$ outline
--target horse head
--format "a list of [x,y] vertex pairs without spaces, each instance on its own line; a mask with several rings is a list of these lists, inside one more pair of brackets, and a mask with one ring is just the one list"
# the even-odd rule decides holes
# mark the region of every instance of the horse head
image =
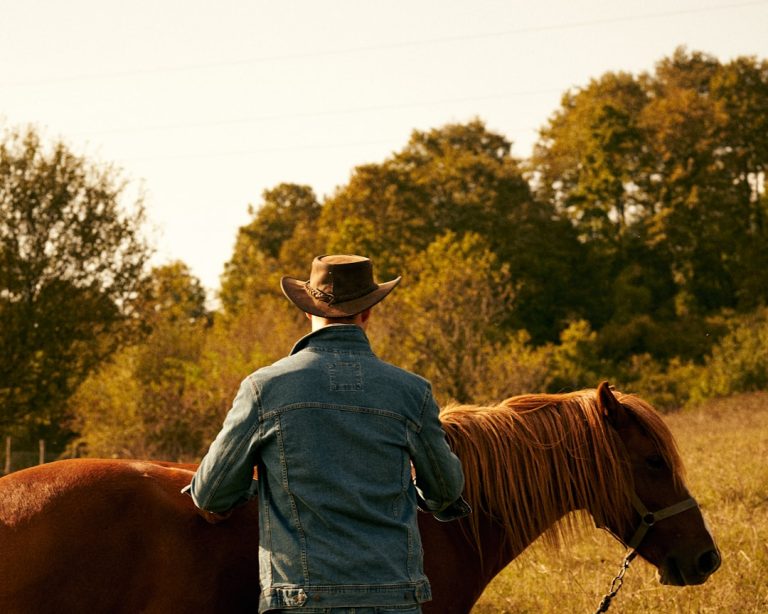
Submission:
[[631,395],[615,395],[606,381],[597,388],[597,401],[608,427],[617,435],[625,452],[625,460],[628,476],[623,517],[605,521],[603,526],[628,547],[657,568],[661,583],[679,586],[701,584],[720,567],[720,555],[698,505],[684,485],[682,465],[672,437],[662,420],[647,403]]

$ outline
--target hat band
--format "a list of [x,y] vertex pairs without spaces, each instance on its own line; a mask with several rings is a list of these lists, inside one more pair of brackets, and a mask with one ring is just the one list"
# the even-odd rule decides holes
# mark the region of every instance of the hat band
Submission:
[[307,293],[314,298],[329,305],[332,305],[338,302],[342,303],[354,300],[365,296],[378,289],[378,285],[374,284],[361,292],[355,294],[351,296],[339,297],[325,292],[310,285],[310,281],[306,281],[304,284],[304,288]]
[[309,281],[305,281],[304,286],[305,290],[309,295],[318,300],[326,303],[330,305],[334,303],[336,299],[333,295],[324,292],[318,289],[311,286]]

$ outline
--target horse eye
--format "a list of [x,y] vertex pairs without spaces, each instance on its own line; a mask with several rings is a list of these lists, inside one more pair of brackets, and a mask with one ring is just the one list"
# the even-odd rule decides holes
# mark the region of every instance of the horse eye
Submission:
[[645,458],[646,465],[652,470],[660,470],[666,467],[666,463],[661,455],[652,455]]

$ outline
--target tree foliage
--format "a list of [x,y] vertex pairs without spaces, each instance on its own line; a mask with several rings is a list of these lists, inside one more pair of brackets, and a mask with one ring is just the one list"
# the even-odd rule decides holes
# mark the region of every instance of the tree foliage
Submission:
[[210,320],[205,307],[205,294],[199,282],[183,263],[177,262],[153,269],[147,281],[140,309],[140,317],[146,328],[144,337],[138,342],[123,349],[84,382],[69,403],[69,408],[76,417],[72,425],[90,454],[102,456],[124,456],[177,459],[197,451],[201,445],[201,421],[187,402],[188,388],[196,373]]
[[[522,163],[511,155],[511,143],[478,120],[414,132],[406,144],[383,161],[355,167],[348,182],[320,202],[310,187],[283,183],[268,191],[237,235],[234,251],[222,278],[219,312],[207,314],[199,285],[180,262],[154,270],[132,307],[143,323],[146,337],[121,353],[80,388],[75,404],[83,441],[107,454],[194,458],[217,429],[244,375],[285,355],[309,324],[279,291],[279,276],[307,277],[312,257],[324,253],[361,253],[372,258],[380,281],[402,274],[404,283],[375,310],[369,333],[377,354],[430,379],[440,402],[496,402],[510,395],[538,390],[559,391],[590,387],[605,378],[670,410],[692,400],[765,387],[765,304],[768,298],[768,239],[765,177],[768,158],[768,62],[740,57],[725,64],[706,54],[679,49],[645,74],[608,73],[568,92],[543,129],[532,158]],[[50,299],[67,304],[71,282],[49,286]],[[95,302],[120,312],[124,304],[95,292]]]
[[[567,95],[543,132],[532,161],[540,197],[552,200],[572,221],[592,255],[591,262],[608,262],[601,272],[603,286],[622,290],[607,293],[612,305],[602,319],[590,319],[600,327],[608,322],[625,327],[637,317],[654,319],[654,325],[683,319],[699,321],[724,309],[750,310],[768,300],[768,236],[765,223],[766,203],[763,186],[768,150],[768,132],[765,127],[768,62],[743,57],[724,65],[705,54],[680,49],[658,63],[654,73],[637,76],[610,73]],[[702,349],[693,341],[687,352],[691,356]],[[632,295],[637,302],[631,307],[625,299]]]
[[694,401],[700,401],[708,398],[725,397],[736,393],[768,390],[768,309],[762,308],[752,313],[735,318],[730,322],[729,331],[713,348],[697,381],[692,387],[691,396]]
[[485,247],[508,267],[515,296],[515,307],[504,315],[510,327],[527,330],[537,342],[556,338],[559,327],[575,311],[581,309],[585,300],[582,286],[570,281],[583,275],[583,250],[567,220],[559,219],[551,205],[533,198],[518,161],[510,155],[511,144],[507,139],[488,130],[482,122],[476,120],[465,124],[452,124],[426,132],[415,131],[404,149],[382,163],[365,165],[356,169],[348,185],[339,189],[324,205],[320,221],[322,237],[329,252],[361,252],[373,258],[382,277],[390,277],[409,270],[435,240],[449,232],[459,235],[473,233],[482,238]]
[[0,424],[11,425],[22,420],[43,426],[59,419],[67,400],[87,374],[118,346],[140,284],[149,250],[141,234],[143,208],[140,200],[127,208],[122,205],[125,185],[115,168],[95,164],[73,153],[61,141],[47,147],[35,130],[6,131],[0,147],[0,353]]
[[376,347],[395,362],[439,383],[440,391],[448,398],[467,403],[482,380],[488,359],[504,340],[503,320],[512,298],[509,271],[488,248],[480,235],[468,233],[460,237],[449,231],[431,244],[410,272],[411,281],[403,284],[392,298],[381,306],[381,321],[374,320],[383,332]]
[[249,214],[254,217],[251,222],[238,230],[233,256],[226,265],[220,294],[223,310],[231,316],[247,310],[260,295],[279,293],[277,282],[287,266],[301,263],[302,269],[312,256],[317,254],[316,225],[320,212],[320,205],[311,187],[285,183],[264,191],[262,204],[256,209],[249,207]]

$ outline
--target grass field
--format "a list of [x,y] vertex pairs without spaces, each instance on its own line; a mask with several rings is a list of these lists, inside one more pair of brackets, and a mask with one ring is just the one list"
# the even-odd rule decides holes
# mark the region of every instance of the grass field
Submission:
[[[637,558],[627,572],[623,587],[614,600],[610,613],[768,613],[768,393],[757,393],[711,402],[698,408],[669,415],[666,420],[677,439],[686,466],[688,486],[701,505],[722,555],[723,565],[704,585],[684,588],[663,586],[657,582],[655,569]],[[604,532],[595,530],[586,533],[567,549],[555,553],[536,543],[495,578],[473,610],[473,614],[594,612],[620,566],[625,549]]]

